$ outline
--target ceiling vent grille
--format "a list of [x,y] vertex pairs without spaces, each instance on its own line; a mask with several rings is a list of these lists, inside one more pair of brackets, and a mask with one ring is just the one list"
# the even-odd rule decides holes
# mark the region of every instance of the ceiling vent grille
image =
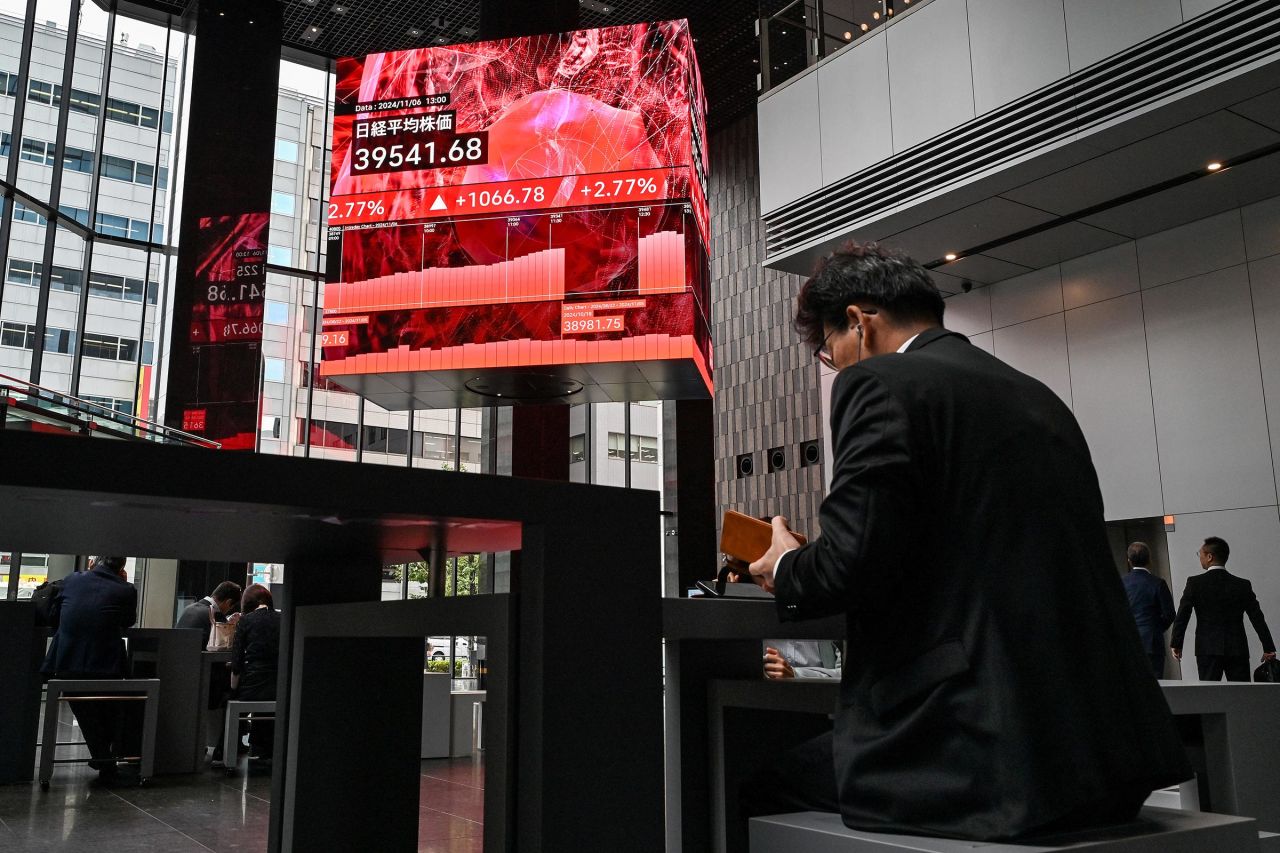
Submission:
[[992,169],[1020,155],[1068,137],[1227,72],[1280,53],[1280,4],[1274,0],[1239,0],[1183,24],[977,118],[766,215],[766,259],[782,255],[825,236],[852,230],[861,221],[938,191],[970,175]]

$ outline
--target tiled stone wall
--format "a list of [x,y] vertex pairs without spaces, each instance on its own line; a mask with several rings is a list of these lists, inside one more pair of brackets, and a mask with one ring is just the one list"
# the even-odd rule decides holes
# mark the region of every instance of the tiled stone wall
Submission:
[[[753,113],[713,135],[710,140],[709,200],[712,216],[711,276],[712,322],[715,368],[715,447],[718,509],[732,509],[758,516],[781,514],[789,518],[793,527],[811,536],[817,533],[817,509],[821,500],[825,457],[819,465],[800,467],[800,444],[822,437],[818,366],[810,351],[800,343],[792,325],[795,298],[803,278],[763,268],[764,234],[760,217],[756,120]],[[781,446],[786,452],[786,469],[767,474],[767,450]],[[736,458],[751,452],[756,473],[748,477],[737,478]]]

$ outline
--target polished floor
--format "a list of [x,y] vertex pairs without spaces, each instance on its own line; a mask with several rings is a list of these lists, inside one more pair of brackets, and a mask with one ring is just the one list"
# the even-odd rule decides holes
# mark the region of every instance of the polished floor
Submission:
[[[270,769],[247,767],[243,755],[236,775],[209,768],[190,776],[157,777],[145,787],[97,784],[97,773],[82,765],[62,765],[56,768],[48,793],[35,784],[0,785],[0,851],[59,851],[63,853],[109,853],[213,851],[266,851],[269,818]],[[481,758],[422,761],[419,809],[419,853],[479,853],[482,849],[484,772]]]

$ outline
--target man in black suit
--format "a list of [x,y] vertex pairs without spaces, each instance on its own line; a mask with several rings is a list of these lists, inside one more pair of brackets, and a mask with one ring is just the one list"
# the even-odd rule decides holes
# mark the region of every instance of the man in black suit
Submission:
[[1047,388],[941,327],[944,302],[923,267],[898,253],[853,245],[833,254],[799,293],[796,325],[822,361],[839,370],[832,392],[833,479],[820,513],[821,536],[802,547],[776,517],[772,548],[750,570],[767,589],[775,589],[779,616],[789,621],[846,613],[848,642],[834,732],[799,748],[803,756],[779,765],[812,769],[790,776],[784,769],[742,803],[747,814],[835,807],[854,828],[988,840],[1130,819],[1151,790],[1192,777],[1166,703],[1151,675],[1110,554],[1099,487],[1083,435],[1067,407]]
[[[90,571],[70,575],[63,582],[54,606],[56,631],[43,667],[45,673],[61,679],[112,679],[126,676],[126,659],[122,631],[135,623],[137,616],[137,590],[123,577],[124,557],[95,557]],[[71,702],[70,706],[79,724],[92,758],[89,765],[98,770],[102,778],[112,778],[116,772],[114,742],[119,702]]]
[[1170,643],[1174,658],[1181,660],[1184,636],[1193,610],[1197,616],[1195,654],[1200,681],[1220,681],[1224,673],[1228,681],[1250,681],[1248,641],[1243,626],[1243,616],[1247,614],[1263,646],[1263,660],[1275,659],[1276,649],[1250,581],[1230,574],[1225,568],[1230,552],[1228,542],[1218,537],[1208,537],[1197,553],[1204,574],[1188,578],[1175,619]]
[[1154,675],[1158,678],[1163,677],[1164,663],[1164,632],[1174,620],[1175,614],[1171,593],[1165,581],[1152,575],[1148,569],[1150,558],[1150,549],[1145,543],[1135,541],[1128,546],[1126,556],[1130,571],[1123,577],[1123,583],[1144,650],[1148,653]]

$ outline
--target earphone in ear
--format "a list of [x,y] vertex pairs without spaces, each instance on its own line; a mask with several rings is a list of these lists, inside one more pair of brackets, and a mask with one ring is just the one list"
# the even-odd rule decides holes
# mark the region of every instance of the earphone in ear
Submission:
[[863,333],[862,324],[856,324],[854,330],[860,337]]

